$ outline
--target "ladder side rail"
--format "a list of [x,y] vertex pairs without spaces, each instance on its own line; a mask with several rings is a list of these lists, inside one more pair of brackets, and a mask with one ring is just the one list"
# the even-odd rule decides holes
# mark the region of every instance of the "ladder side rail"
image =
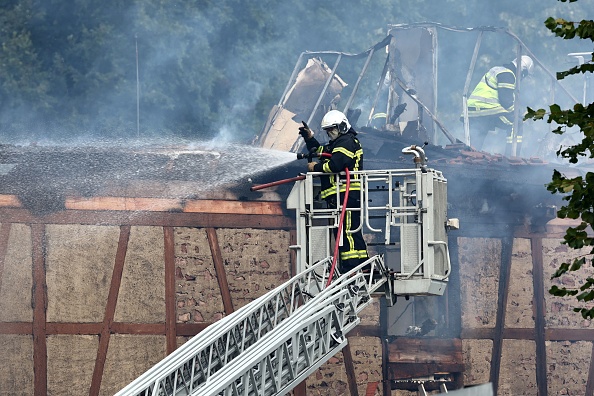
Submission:
[[[373,293],[383,285],[387,280],[386,274],[388,273],[382,255],[375,255],[351,270],[341,275],[334,283],[351,283],[360,286],[360,282],[362,281],[366,284],[365,289],[370,296]],[[361,272],[364,268],[369,266],[370,271],[365,273]],[[384,275],[381,277],[378,275]]]
[[[299,331],[287,331],[275,342],[269,341],[261,348],[254,349],[251,356],[245,356],[255,363],[245,369],[236,362],[226,367],[224,373],[217,382],[210,382],[193,392],[192,396],[228,395],[233,396],[246,395],[251,396],[284,394],[288,392],[345,346],[348,341],[344,337],[339,344],[332,338],[327,336],[325,323],[332,322],[333,307],[329,306],[323,310],[307,317],[305,322],[301,321]],[[277,358],[282,350],[292,344],[297,344],[298,355],[279,362]],[[281,378],[281,383],[274,380]],[[308,359],[311,364],[306,364]]]
[[[344,337],[345,331],[345,325],[347,331],[356,326],[360,320],[357,315],[370,301],[370,297],[365,288],[364,275],[360,273],[355,276],[341,276],[342,282],[332,285],[322,293],[315,297],[318,302],[281,325],[261,339],[258,343],[242,355],[243,363],[239,360],[224,368],[217,377],[221,380],[207,383],[205,388],[199,388],[200,395],[207,395],[216,394],[223,392],[233,394],[233,388],[251,395],[253,390],[257,390],[256,394],[270,394],[264,384],[271,386],[273,380],[260,377],[261,381],[236,387],[235,382],[245,377],[245,370],[259,370],[263,367],[271,367],[271,356],[277,356],[284,348],[280,349],[283,343],[288,342],[293,343],[298,333],[302,331],[303,325],[322,313],[323,323],[329,323],[330,320],[327,315],[332,314],[332,326],[324,333],[325,339],[329,340],[328,335],[334,334],[333,340]],[[292,371],[279,366],[275,360],[274,364],[277,369],[284,369],[286,374]],[[309,360],[318,359],[318,366],[322,364],[319,357],[309,355]],[[285,378],[280,373],[276,373],[273,378]],[[313,339],[323,340],[322,335],[317,334]],[[322,310],[316,314],[310,313],[318,308]],[[277,333],[285,336],[276,339]],[[315,328],[322,328],[319,323]],[[261,374],[267,375],[265,369]],[[328,359],[333,355],[329,355],[324,361]],[[291,388],[295,386],[298,382],[293,384]],[[357,272],[353,270],[349,274]],[[250,387],[247,391],[245,387]]]
[[[147,381],[151,381],[157,375],[161,376],[164,370],[174,370],[179,366],[180,362],[185,362],[193,355],[195,355],[194,349],[201,347],[199,343],[212,342],[211,336],[216,335],[218,339],[218,334],[222,327],[229,326],[243,314],[249,311],[251,307],[246,306],[240,309],[212,324],[200,333],[200,337],[194,337],[158,363],[116,394],[117,396],[124,395],[141,394],[141,387],[143,391]],[[274,294],[274,290],[260,297],[263,301]]]
[[[311,319],[315,317],[315,312],[326,312],[329,308],[333,315],[334,327],[329,327],[325,334],[326,339],[330,341],[328,335],[332,334],[336,337],[341,337],[348,331],[358,324],[360,320],[357,315],[371,301],[370,292],[386,281],[385,277],[378,279],[371,274],[364,274],[360,272],[367,263],[371,263],[372,269],[385,270],[381,256],[376,256],[351,271],[342,275],[326,289],[315,297],[311,304],[306,308],[260,339],[257,344],[245,351],[241,358],[228,365],[202,387],[196,390],[201,395],[217,394],[223,391],[227,394],[235,395],[234,389],[249,395],[253,389],[257,389],[259,394],[273,394],[268,392],[272,384],[272,377],[265,380],[261,375],[266,375],[266,370],[260,371],[256,374],[246,376],[245,372],[270,367],[269,360],[272,355],[277,356],[285,350],[292,350],[294,355],[299,332],[303,329],[305,323],[312,324]],[[289,373],[299,371],[298,365],[295,361],[292,369],[282,368],[284,374],[277,372],[274,376],[275,382],[278,378],[295,377]],[[311,363],[320,358],[313,350],[301,357],[301,361]],[[238,385],[235,382],[252,378],[260,378],[255,383]],[[282,343],[290,340],[290,346],[282,347]],[[315,338],[323,338],[317,334]],[[302,370],[308,368],[303,365]],[[266,389],[263,384],[268,384]],[[326,360],[333,356],[329,355]]]
[[[236,355],[247,346],[245,341],[250,339],[243,330],[249,327],[249,319],[257,315],[261,308],[277,298],[278,294],[290,289],[292,294],[292,298],[300,301],[300,305],[305,305],[314,293],[318,293],[325,288],[324,280],[313,272],[318,271],[323,274],[322,278],[327,278],[331,261],[326,259],[307,269],[275,289],[267,293],[261,297],[224,318],[214,323],[150,369],[126,387],[116,394],[117,396],[130,395],[138,395],[148,389],[161,388],[160,384],[163,378],[174,376],[181,367],[191,365],[196,369],[203,365],[204,355],[213,356],[217,342],[234,333],[243,333],[242,345],[235,345],[233,350],[228,351]],[[205,371],[200,370],[198,377],[193,380],[208,378],[210,366],[207,365]],[[209,357],[211,366],[223,363],[214,358]],[[297,303],[292,309],[298,309]],[[195,364],[197,359],[199,364]]]
[[[264,358],[274,351],[281,343],[276,333],[293,337],[301,332],[303,328],[309,327],[323,316],[324,311],[333,311],[334,307],[326,305],[326,299],[320,299],[315,307],[309,307],[292,320],[284,322],[274,333],[269,333],[262,338],[258,344],[247,350],[242,354],[241,358],[227,366],[203,386],[195,390],[195,395],[212,395],[217,394],[222,391],[222,388],[229,386],[242,376],[255,367],[260,367]],[[322,315],[319,311],[319,306],[323,306]],[[315,360],[313,356],[309,355],[310,360]],[[320,298],[320,295],[315,298]]]

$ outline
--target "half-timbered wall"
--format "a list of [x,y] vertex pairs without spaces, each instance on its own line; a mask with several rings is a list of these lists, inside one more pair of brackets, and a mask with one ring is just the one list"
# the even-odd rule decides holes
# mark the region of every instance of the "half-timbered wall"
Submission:
[[[169,211],[158,205],[135,206],[125,205],[113,211],[79,207],[37,217],[6,199],[0,215],[0,395],[111,395],[205,327],[291,277],[295,267],[289,246],[294,243],[293,221],[283,213],[279,202],[223,202],[213,207],[196,202],[201,211]],[[457,361],[457,350],[452,348],[452,358],[443,360],[452,367],[464,366],[463,381],[466,385],[494,382],[499,395],[592,395],[594,372],[592,363],[594,336],[592,325],[571,310],[572,301],[549,296],[550,277],[561,260],[574,253],[560,244],[563,228],[550,228],[545,232],[516,231],[510,236],[475,237],[460,231],[450,237],[454,275],[448,293],[450,323],[455,335],[438,342],[446,349],[462,343],[463,362]],[[401,338],[389,344],[383,336],[379,301],[365,311],[363,321],[349,336],[350,345],[309,377],[307,383],[296,388],[295,395],[383,394],[408,396],[417,392],[390,389],[394,371],[428,364],[417,359],[431,355],[422,340]],[[570,285],[579,281],[569,274],[558,281]],[[423,355],[406,354],[415,348]]]

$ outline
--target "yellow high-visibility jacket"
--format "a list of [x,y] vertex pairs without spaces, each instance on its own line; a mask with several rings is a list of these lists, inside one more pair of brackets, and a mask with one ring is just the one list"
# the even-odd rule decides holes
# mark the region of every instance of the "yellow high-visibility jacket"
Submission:
[[[516,81],[515,73],[511,69],[501,66],[497,66],[490,69],[483,77],[471,94],[467,102],[468,112],[468,117],[475,117],[510,113],[514,111],[513,97]],[[501,103],[501,96],[505,96],[511,99],[511,103]]]

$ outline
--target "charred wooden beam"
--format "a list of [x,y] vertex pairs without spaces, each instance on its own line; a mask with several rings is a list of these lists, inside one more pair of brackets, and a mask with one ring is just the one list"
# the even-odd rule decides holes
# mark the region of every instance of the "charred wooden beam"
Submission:
[[388,372],[390,381],[399,380],[405,380],[419,377],[423,377],[437,373],[460,373],[464,372],[464,364],[461,339],[421,338],[406,338],[397,338],[389,342],[387,346],[388,354]]
[[393,341],[388,344],[388,368],[389,380],[405,380],[432,375],[436,373],[447,373],[464,372],[464,367],[462,353],[461,340],[446,340],[428,339],[424,340],[414,339],[400,339],[396,346]]

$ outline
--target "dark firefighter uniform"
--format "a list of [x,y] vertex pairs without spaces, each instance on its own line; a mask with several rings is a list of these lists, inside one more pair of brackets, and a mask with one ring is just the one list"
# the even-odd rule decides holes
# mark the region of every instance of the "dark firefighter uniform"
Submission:
[[[515,70],[516,68],[512,63],[501,66],[497,66],[490,69],[483,77],[471,94],[467,102],[469,122],[471,126],[470,130],[471,134],[471,145],[480,150],[489,131],[498,128],[505,130],[508,136],[507,137],[506,143],[512,143],[512,138],[514,103],[514,93],[516,82]],[[517,136],[517,142],[521,143],[521,136]]]
[[[350,128],[346,133],[341,134],[334,140],[322,146],[314,137],[306,140],[308,152],[314,150],[320,153],[331,153],[331,158],[321,157],[321,161],[314,166],[313,172],[338,173],[347,168],[351,171],[358,171],[363,169],[363,150],[354,129]],[[343,244],[339,247],[340,257],[340,270],[345,272],[357,266],[368,258],[366,244],[360,230],[353,233],[349,231],[359,228],[361,220],[361,211],[346,211],[342,231]],[[335,177],[327,177],[321,177],[321,197],[327,202],[329,207],[337,208],[337,190]],[[360,193],[361,187],[360,176],[351,174],[347,208],[360,208]],[[340,199],[342,204],[347,183],[342,183],[340,190],[341,195]],[[346,175],[340,175],[342,180],[346,180]]]

